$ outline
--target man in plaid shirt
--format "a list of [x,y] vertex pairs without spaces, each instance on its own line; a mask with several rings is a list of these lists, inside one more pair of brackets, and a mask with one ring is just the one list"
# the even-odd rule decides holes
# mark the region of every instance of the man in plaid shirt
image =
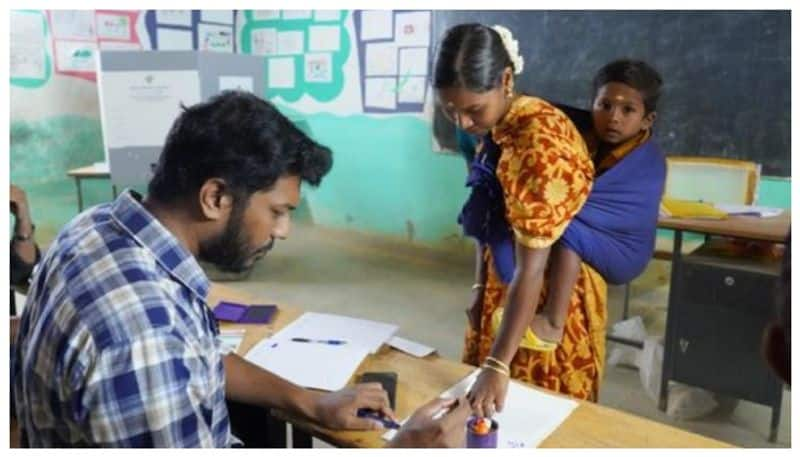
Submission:
[[[51,246],[33,280],[12,359],[13,385],[20,425],[30,445],[40,447],[102,446],[117,447],[227,447],[239,443],[232,434],[225,399],[287,411],[334,429],[377,429],[380,423],[355,415],[359,408],[371,408],[393,418],[386,394],[379,384],[366,384],[332,393],[313,392],[296,386],[223,349],[216,322],[206,303],[209,283],[196,258],[233,272],[247,269],[289,232],[290,213],[298,203],[301,180],[316,186],[332,166],[331,151],[308,138],[266,101],[246,92],[224,92],[210,100],[184,109],[171,128],[145,199],[129,190],[112,202],[89,209],[68,223]],[[442,418],[431,417],[445,404],[435,400],[413,415],[391,444],[399,446],[462,445],[469,407],[466,401]]]

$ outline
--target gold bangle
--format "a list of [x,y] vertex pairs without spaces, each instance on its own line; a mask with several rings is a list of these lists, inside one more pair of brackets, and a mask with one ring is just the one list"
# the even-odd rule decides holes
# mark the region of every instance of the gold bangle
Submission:
[[483,369],[489,369],[499,373],[507,377],[510,377],[510,373],[502,370],[498,368],[487,364],[484,364],[480,367]]
[[479,283],[474,283],[471,288],[472,290],[481,289],[485,289],[485,284]]
[[508,365],[496,358],[489,356],[488,355],[485,359],[484,363],[490,362],[492,364],[498,367],[507,371],[511,371]]

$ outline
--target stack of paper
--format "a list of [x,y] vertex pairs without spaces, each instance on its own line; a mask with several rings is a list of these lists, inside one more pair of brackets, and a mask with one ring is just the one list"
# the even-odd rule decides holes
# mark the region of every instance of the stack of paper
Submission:
[[779,215],[784,211],[780,208],[764,207],[763,206],[745,205],[721,204],[715,204],[714,206],[719,210],[731,215],[749,215],[761,217],[773,217]]
[[711,203],[696,201],[682,200],[664,197],[660,206],[660,214],[667,217],[686,218],[715,219],[726,219],[727,213],[718,209]]
[[327,390],[337,390],[343,388],[365,357],[370,353],[375,352],[396,333],[398,326],[374,321],[324,313],[307,312],[272,337],[257,344],[244,358],[292,382],[305,387]]
[[[577,406],[577,402],[541,392],[525,386],[515,381],[510,381],[503,411],[492,416],[499,424],[498,448],[535,448],[561,424]],[[469,390],[479,374],[480,370],[475,371],[439,396],[442,398],[457,398],[466,394]],[[383,435],[384,440],[390,440],[396,435],[396,430],[390,430]]]

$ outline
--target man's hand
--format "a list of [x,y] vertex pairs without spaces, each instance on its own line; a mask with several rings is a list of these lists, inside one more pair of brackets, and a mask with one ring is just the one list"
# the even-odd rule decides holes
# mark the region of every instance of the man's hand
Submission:
[[334,392],[320,395],[317,400],[314,408],[316,421],[327,428],[342,430],[375,430],[384,428],[380,422],[366,418],[357,417],[357,411],[362,408],[367,408],[378,412],[391,419],[396,420],[394,413],[391,409],[387,393],[382,387],[380,383],[363,383]]
[[[466,426],[471,410],[469,403],[465,398],[444,400],[437,398],[419,408],[408,420],[397,433],[393,440],[388,443],[389,447],[409,448],[418,447],[444,447],[453,448],[465,446]],[[444,410],[448,411],[440,417],[434,417]]]
[[24,191],[17,186],[10,184],[10,209],[19,223],[30,224],[30,216],[28,206],[27,197]]

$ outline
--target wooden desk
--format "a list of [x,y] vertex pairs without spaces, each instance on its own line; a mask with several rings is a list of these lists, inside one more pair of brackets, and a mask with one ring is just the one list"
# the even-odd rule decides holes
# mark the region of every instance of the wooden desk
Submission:
[[713,235],[720,235],[752,240],[776,242],[782,243],[786,238],[791,220],[791,214],[788,210],[777,216],[768,218],[763,218],[748,216],[732,216],[722,220],[687,219],[664,217],[658,219],[658,228],[671,229],[677,232],[685,231]]
[[[73,169],[68,171],[67,175],[75,179],[78,201],[78,212],[83,212],[83,199],[81,183],[83,179],[110,179],[110,171],[107,166],[99,166],[95,164],[92,165]],[[115,199],[117,195],[117,187],[112,183],[112,195]]]
[[[579,401],[579,405],[560,427],[542,442],[541,447],[731,447],[731,445],[592,403]],[[369,371],[396,371],[398,375],[396,411],[399,417],[407,417],[417,408],[456,383],[472,371],[474,367],[433,355],[423,358],[416,358],[385,346],[376,354],[368,357],[357,370],[357,374]],[[333,431],[319,427],[304,420],[278,413],[281,418],[323,440],[340,447],[381,447],[385,445],[380,432]],[[235,325],[223,324],[224,328],[245,328],[247,332],[238,352],[243,355],[260,340],[283,327],[303,313],[299,308],[281,305],[276,319],[270,326]],[[258,300],[223,285],[214,284],[208,300],[209,306],[214,306],[222,299],[253,303]]]
[[769,441],[776,441],[781,404],[782,383],[772,374],[761,353],[761,336],[765,326],[774,316],[775,290],[774,286],[778,273],[776,260],[737,258],[714,249],[710,242],[688,255],[682,252],[683,232],[732,237],[746,240],[784,243],[792,219],[789,210],[780,215],[769,218],[746,216],[733,216],[723,220],[660,218],[658,227],[675,230],[674,235],[666,333],[659,403],[660,410],[666,410],[669,380],[675,380],[772,407]]

